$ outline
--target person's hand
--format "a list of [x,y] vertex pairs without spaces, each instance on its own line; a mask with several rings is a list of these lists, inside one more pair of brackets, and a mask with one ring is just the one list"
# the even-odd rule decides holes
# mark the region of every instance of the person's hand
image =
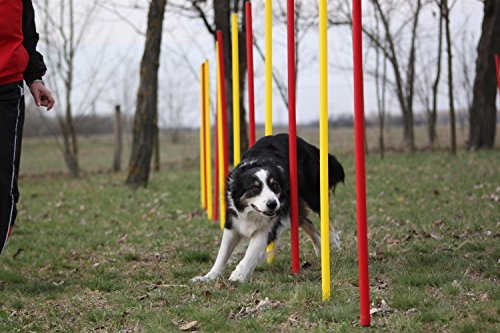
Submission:
[[52,109],[55,103],[55,101],[49,89],[45,87],[44,83],[38,82],[33,82],[29,87],[31,93],[37,106],[42,106],[47,107],[47,111]]

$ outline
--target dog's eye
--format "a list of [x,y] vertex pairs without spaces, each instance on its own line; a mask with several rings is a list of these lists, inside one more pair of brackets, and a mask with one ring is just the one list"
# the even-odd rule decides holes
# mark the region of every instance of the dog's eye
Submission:
[[278,183],[274,182],[270,185],[272,191],[276,193],[278,193],[282,190],[281,189]]
[[260,191],[260,186],[258,185],[252,185],[250,189],[251,191],[256,192]]

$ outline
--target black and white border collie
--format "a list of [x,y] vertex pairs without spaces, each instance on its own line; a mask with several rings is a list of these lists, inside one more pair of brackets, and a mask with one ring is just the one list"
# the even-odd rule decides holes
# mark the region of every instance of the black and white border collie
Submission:
[[[259,262],[265,257],[267,245],[272,242],[277,240],[283,229],[290,226],[290,207],[289,198],[290,192],[288,144],[288,134],[279,134],[274,136],[267,136],[262,138],[242,156],[242,161],[229,175],[227,179],[226,194],[227,205],[226,222],[218,255],[212,268],[206,275],[193,278],[192,282],[215,280],[221,276],[234,249],[243,238],[249,238],[249,244],[245,255],[230,276],[229,281],[241,282],[246,281]],[[299,208],[299,225],[311,239],[317,255],[320,256],[320,234],[314,225],[307,217],[309,209],[319,214],[320,208],[320,176],[319,149],[300,138],[297,138],[298,180]],[[337,183],[344,181],[344,169],[335,157],[329,154],[329,188],[334,189]],[[330,238],[335,245],[339,246],[337,234],[332,234]]]

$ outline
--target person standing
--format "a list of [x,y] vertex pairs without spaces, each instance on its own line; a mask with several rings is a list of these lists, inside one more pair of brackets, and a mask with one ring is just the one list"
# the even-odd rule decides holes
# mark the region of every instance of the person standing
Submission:
[[39,39],[36,29],[33,4],[31,0],[0,0],[0,254],[2,253],[17,216],[16,205],[19,199],[18,180],[25,109],[23,80],[25,81],[37,106],[42,106],[50,110],[55,102],[50,91],[45,87],[42,77],[47,69],[43,60],[43,56],[35,50]]

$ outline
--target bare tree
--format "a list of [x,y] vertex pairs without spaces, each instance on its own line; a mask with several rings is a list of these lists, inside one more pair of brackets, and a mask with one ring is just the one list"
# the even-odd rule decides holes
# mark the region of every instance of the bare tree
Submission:
[[[380,157],[384,158],[385,153],[384,132],[385,124],[386,102],[386,87],[388,78],[387,77],[387,59],[384,55],[382,60],[381,58],[381,52],[379,48],[376,48],[375,51],[376,55],[375,74],[375,82],[377,105],[377,109],[379,125],[379,145]],[[380,21],[379,16],[376,12],[375,15],[376,25],[375,29],[376,35],[380,38],[380,33],[379,29]],[[380,73],[380,67],[382,61],[382,73]]]
[[190,111],[188,107],[186,91],[189,90],[185,80],[182,79],[183,75],[179,73],[178,67],[179,69],[180,64],[173,62],[171,65],[163,66],[164,79],[162,81],[162,85],[165,86],[164,91],[161,95],[160,105],[163,105],[162,110],[164,110],[160,117],[162,127],[166,128],[169,140],[173,143],[179,143],[181,139],[182,131]]
[[75,70],[75,60],[85,36],[89,29],[97,10],[97,0],[90,1],[84,4],[78,4],[78,14],[75,14],[75,0],[63,0],[55,4],[49,0],[45,0],[38,4],[45,15],[41,15],[43,34],[43,45],[46,49],[46,58],[51,67],[56,69],[52,76],[48,76],[57,98],[63,102],[55,106],[63,141],[62,148],[65,161],[71,177],[79,177],[80,169],[78,158],[78,144],[74,121],[73,99]]
[[[415,142],[413,124],[413,111],[415,92],[415,87],[416,65],[417,61],[416,52],[417,47],[416,43],[419,29],[419,20],[422,9],[425,4],[422,0],[408,0],[403,1],[389,0],[385,1],[377,0],[370,0],[373,6],[374,11],[378,13],[383,30],[382,38],[378,38],[375,27],[367,25],[363,25],[363,32],[374,48],[379,49],[384,56],[388,61],[392,69],[394,80],[390,82],[393,88],[403,116],[403,135],[405,144],[412,152],[415,148]],[[349,1],[346,1],[336,6],[328,22],[333,26],[340,25],[351,24],[352,20],[349,9]],[[405,10],[410,12],[403,21],[395,28],[392,23],[391,18],[399,11]],[[410,41],[409,46],[401,41],[403,34],[409,35]],[[406,56],[407,58],[406,64],[402,59]]]
[[474,82],[474,90],[472,106],[469,117],[469,147],[474,150],[481,149],[491,149],[494,147],[496,127],[496,109],[495,102],[497,91],[495,74],[495,67],[494,54],[500,54],[500,4],[498,0],[484,0],[484,16],[482,26],[482,32],[477,49],[476,74]]
[[151,160],[155,135],[157,130],[158,113],[157,109],[158,95],[158,76],[159,60],[163,28],[163,22],[166,4],[166,0],[152,0],[149,8],[145,47],[141,63],[141,69],[140,74],[141,78],[138,92],[136,112],[134,120],[132,151],[130,159],[127,179],[126,184],[134,188],[141,186],[147,186],[149,179]]
[[455,90],[459,89],[456,99],[457,103],[460,103],[460,107],[457,111],[457,115],[461,130],[465,137],[467,115],[471,112],[473,96],[473,80],[475,68],[475,62],[476,52],[475,48],[476,40],[475,34],[470,31],[464,29],[461,33],[461,45],[454,44],[454,51],[456,55],[460,76],[459,75],[458,85]]

